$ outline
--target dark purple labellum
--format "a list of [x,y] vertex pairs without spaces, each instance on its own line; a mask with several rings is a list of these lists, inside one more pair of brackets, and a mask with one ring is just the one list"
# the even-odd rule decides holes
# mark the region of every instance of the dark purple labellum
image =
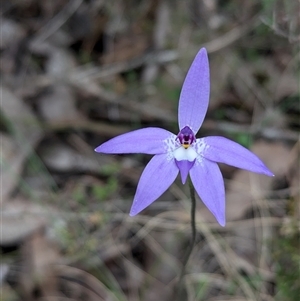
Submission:
[[178,139],[181,145],[186,149],[194,142],[196,141],[196,139],[194,134],[192,130],[187,126],[185,126],[178,134],[176,139]]

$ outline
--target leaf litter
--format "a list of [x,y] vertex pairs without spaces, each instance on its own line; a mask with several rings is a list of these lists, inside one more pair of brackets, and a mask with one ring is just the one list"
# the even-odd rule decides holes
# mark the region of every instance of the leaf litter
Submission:
[[[199,201],[197,205],[197,243],[188,267],[185,282],[186,300],[296,300],[298,286],[293,286],[294,294],[288,290],[297,280],[297,242],[299,238],[299,91],[296,66],[299,62],[295,41],[299,38],[299,23],[295,17],[296,9],[283,0],[274,5],[262,5],[257,0],[242,9],[237,1],[221,2],[214,1],[170,2],[165,0],[151,1],[33,1],[4,1],[2,18],[1,71],[1,252],[1,288],[4,300],[64,300],[172,300],[181,260],[189,239],[189,200],[185,188],[177,180],[155,205],[134,219],[127,215],[139,175],[149,158],[143,156],[96,157],[91,150],[97,145],[121,133],[144,126],[162,126],[174,132],[179,91],[186,69],[195,53],[202,47],[207,47],[210,54],[212,81],[211,105],[199,136],[220,134],[244,143],[263,159],[276,176],[272,179],[221,166],[226,181],[227,227],[220,229]],[[291,252],[290,259],[286,259],[286,252]]]

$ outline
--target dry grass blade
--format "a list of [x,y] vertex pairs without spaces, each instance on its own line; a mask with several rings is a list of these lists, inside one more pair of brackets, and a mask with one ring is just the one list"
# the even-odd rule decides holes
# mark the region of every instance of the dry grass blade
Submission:
[[114,301],[127,300],[124,294],[121,299],[118,297],[108,288],[99,280],[91,274],[79,269],[73,267],[62,265],[56,266],[56,270],[58,277],[66,282],[71,284],[77,286],[77,289],[86,291],[88,295],[88,300],[95,301],[99,300],[108,301]]
[[43,42],[58,30],[76,11],[79,7],[82,4],[83,0],[71,0],[52,20],[45,26],[39,31],[33,39],[34,43],[38,44]]
[[[240,286],[246,297],[246,301],[255,301],[257,300],[255,291],[251,287],[247,281],[243,278],[236,267],[233,252],[226,242],[219,236],[213,234],[210,228],[203,222],[199,216],[197,218],[199,222],[197,223],[197,227],[205,237],[207,242],[220,264],[225,273],[232,279],[234,279]],[[221,245],[225,246],[226,252],[222,251],[225,249]]]

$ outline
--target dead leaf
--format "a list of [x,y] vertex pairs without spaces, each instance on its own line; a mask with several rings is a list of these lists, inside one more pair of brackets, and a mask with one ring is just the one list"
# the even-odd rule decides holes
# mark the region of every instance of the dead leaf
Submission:
[[57,84],[52,87],[51,91],[45,95],[41,96],[38,102],[38,108],[40,112],[44,119],[52,124],[62,122],[66,122],[80,120],[84,121],[84,117],[80,115],[76,107],[76,101],[75,96],[72,89],[65,85],[61,85]]
[[[70,147],[64,144],[60,143],[51,143],[51,148],[46,144],[43,145],[39,151],[41,158],[47,167],[52,170],[58,172],[79,172],[77,171],[86,172],[99,172],[101,165],[98,160],[102,160],[95,155],[91,156],[86,154],[82,154],[78,152]],[[108,165],[109,161],[106,161]]]
[[8,121],[8,127],[12,136],[1,134],[2,148],[2,158],[0,174],[2,182],[2,192],[1,202],[5,202],[16,185],[18,181],[24,162],[27,157],[32,151],[34,147],[42,137],[42,130],[35,116],[22,100],[18,98],[7,89],[3,87],[0,87],[0,92],[2,99],[0,106],[1,109]]
[[71,72],[74,67],[75,69],[76,63],[75,59],[73,56],[70,51],[67,50],[62,48],[52,46],[50,51],[49,52],[49,57],[46,63],[45,70],[46,68],[46,74],[53,78],[57,80],[62,79],[63,81],[67,75],[67,74]]
[[39,291],[42,297],[55,296],[59,295],[57,279],[55,273],[55,264],[57,264],[59,260],[59,255],[57,249],[53,244],[49,242],[43,229],[41,229],[34,232],[26,239],[21,248],[22,264],[22,269],[20,277],[20,285],[24,297],[27,298],[34,299],[35,291]]
[[46,224],[49,216],[50,208],[46,208],[45,205],[41,206],[34,204],[28,202],[23,199],[15,199],[3,204],[1,210],[1,217],[0,224],[2,230],[0,238],[0,244],[3,246],[15,245],[19,244],[31,234],[39,229],[43,228]]
[[3,18],[1,16],[1,42],[0,49],[4,49],[10,46],[10,45],[18,43],[20,40],[24,38],[26,34],[24,29],[21,24],[20,24],[16,22],[11,19]]

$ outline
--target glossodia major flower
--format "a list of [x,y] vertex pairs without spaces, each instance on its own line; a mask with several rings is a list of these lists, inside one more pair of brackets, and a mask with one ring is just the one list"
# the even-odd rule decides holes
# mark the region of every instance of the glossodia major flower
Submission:
[[224,137],[214,136],[196,139],[196,135],[205,118],[209,102],[210,87],[209,64],[206,48],[202,48],[196,56],[187,74],[181,90],[178,113],[179,133],[176,135],[164,129],[152,127],[132,131],[116,137],[97,147],[95,151],[99,153],[112,154],[141,153],[154,155],[145,168],[138,183],[137,189],[130,212],[131,217],[138,214],[163,194],[175,180],[179,172],[184,184],[189,174],[196,191],[204,203],[222,226],[225,226],[225,196],[224,181],[217,162],[225,163],[233,166],[269,176],[274,176],[257,156],[242,146]]

